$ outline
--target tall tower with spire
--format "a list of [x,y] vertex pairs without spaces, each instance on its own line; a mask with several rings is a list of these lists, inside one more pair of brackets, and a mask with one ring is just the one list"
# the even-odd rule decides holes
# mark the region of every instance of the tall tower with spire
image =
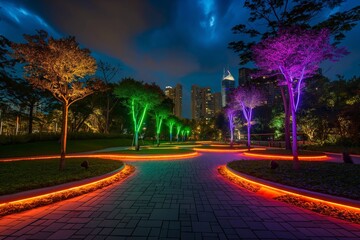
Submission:
[[230,73],[229,69],[225,69],[224,67],[223,75],[221,83],[221,91],[222,103],[222,107],[225,107],[229,101],[229,96],[231,93],[235,88],[235,80],[231,73]]

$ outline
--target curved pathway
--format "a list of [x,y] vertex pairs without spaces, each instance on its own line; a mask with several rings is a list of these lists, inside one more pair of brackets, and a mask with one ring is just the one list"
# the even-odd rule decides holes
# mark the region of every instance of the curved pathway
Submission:
[[239,154],[214,154],[204,153],[199,157],[185,160],[138,162],[131,162],[137,169],[136,173],[124,181],[94,192],[68,200],[17,214],[6,216],[0,219],[0,239],[134,239],[134,237],[160,239],[261,239],[360,239],[360,225],[352,224],[339,220],[323,216],[273,200],[264,198],[232,184],[223,179],[217,172],[217,166],[224,164],[229,161],[240,158]]

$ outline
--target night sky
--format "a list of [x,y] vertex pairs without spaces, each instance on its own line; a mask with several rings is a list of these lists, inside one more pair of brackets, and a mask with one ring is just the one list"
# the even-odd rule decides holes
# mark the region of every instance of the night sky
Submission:
[[[177,82],[183,85],[183,116],[190,118],[190,93],[191,85],[210,86],[214,92],[220,91],[222,72],[224,67],[228,67],[237,81],[238,75],[239,61],[237,55],[231,50],[227,48],[227,44],[231,41],[240,39],[241,35],[233,35],[230,28],[248,18],[247,10],[242,7],[244,1],[240,0],[103,0],[14,0],[10,1],[0,0],[0,34],[16,42],[23,41],[22,33],[34,34],[36,29],[44,29],[56,38],[71,35],[76,36],[77,41],[92,51],[94,57],[120,66],[121,70],[116,80],[126,77],[130,77],[147,82],[155,82],[163,88],[168,85],[175,86]],[[351,53],[337,63],[327,63],[322,66],[324,75],[334,79],[336,74],[344,75],[346,79],[360,74],[359,66],[360,60],[360,27],[356,26],[347,36],[340,46],[346,46]],[[346,10],[356,5],[357,0],[349,0],[340,8],[334,9],[333,12]],[[324,12],[318,18],[326,18],[331,12]]]

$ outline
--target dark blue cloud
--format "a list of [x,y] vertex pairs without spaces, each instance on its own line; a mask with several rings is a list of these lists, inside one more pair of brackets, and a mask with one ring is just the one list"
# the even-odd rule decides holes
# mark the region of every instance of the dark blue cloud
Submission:
[[[131,76],[137,79],[149,82],[155,82],[162,87],[179,83],[183,84],[184,96],[184,117],[190,117],[190,93],[191,85],[210,86],[215,91],[219,91],[223,67],[229,67],[236,80],[238,73],[238,60],[237,55],[227,48],[228,41],[239,40],[242,36],[233,35],[231,31],[232,27],[248,18],[248,13],[243,7],[243,1],[233,0],[125,0],[118,1],[112,0],[54,0],[50,1],[40,0],[14,0],[0,2],[0,33],[15,41],[20,41],[22,33],[34,33],[35,29],[43,28],[56,37],[74,35],[82,45],[91,49],[95,57],[123,66],[119,78],[126,76]],[[325,65],[325,72],[329,77],[339,73],[348,77],[359,73],[358,65],[353,62],[359,62],[359,46],[355,37],[360,31],[358,26],[346,38],[343,45],[347,45],[351,54],[342,60],[346,64]],[[341,11],[354,5],[353,1],[349,1],[340,9],[334,9]],[[324,17],[329,14],[324,12]]]

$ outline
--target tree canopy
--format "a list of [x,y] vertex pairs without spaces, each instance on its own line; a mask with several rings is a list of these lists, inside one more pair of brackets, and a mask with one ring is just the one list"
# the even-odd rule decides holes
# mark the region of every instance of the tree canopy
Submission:
[[241,35],[242,39],[238,41],[229,42],[229,47],[239,54],[240,60],[240,64],[243,65],[253,60],[252,57],[251,47],[258,41],[276,35],[279,29],[296,25],[308,29],[321,29],[326,28],[334,38],[336,44],[345,38],[345,34],[355,26],[360,19],[360,6],[341,12],[339,11],[329,15],[328,18],[318,17],[325,12],[333,10],[344,2],[343,0],[296,0],[292,1],[288,0],[272,0],[268,1],[260,0],[245,0],[244,7],[250,11],[250,15],[248,19],[232,28],[233,33]]
[[61,146],[61,153],[60,170],[64,169],[65,165],[66,146],[68,125],[68,110],[70,105],[75,102],[86,97],[94,92],[102,89],[103,85],[101,81],[94,78],[85,78],[95,73],[96,69],[96,60],[90,54],[90,50],[85,48],[81,49],[74,37],[69,37],[57,39],[52,38],[44,31],[38,31],[37,35],[23,35],[27,43],[13,43],[12,47],[14,51],[13,56],[22,63],[24,64],[25,78],[34,87],[40,89],[49,91],[56,99],[62,103],[63,107],[63,116]]

